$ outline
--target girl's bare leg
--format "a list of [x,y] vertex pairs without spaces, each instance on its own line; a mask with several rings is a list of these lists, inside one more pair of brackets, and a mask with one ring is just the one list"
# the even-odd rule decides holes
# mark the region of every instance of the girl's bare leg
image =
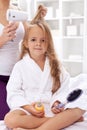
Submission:
[[6,115],[4,120],[6,125],[8,128],[13,128],[11,129],[15,128],[19,128],[18,127],[29,129],[30,128],[36,128],[43,124],[43,123],[49,119],[49,118],[46,117],[42,118],[38,118],[34,116],[30,115],[26,115],[25,112],[24,112],[20,110],[15,110],[11,112],[10,112]]
[[56,115],[55,117],[51,118],[48,120],[43,124],[39,127],[35,129],[29,129],[17,128],[13,130],[55,130],[53,129],[58,130],[59,130],[68,126],[74,123],[78,120],[80,119],[78,118],[82,118],[81,117],[84,113],[86,111],[76,108],[74,109],[69,109]]

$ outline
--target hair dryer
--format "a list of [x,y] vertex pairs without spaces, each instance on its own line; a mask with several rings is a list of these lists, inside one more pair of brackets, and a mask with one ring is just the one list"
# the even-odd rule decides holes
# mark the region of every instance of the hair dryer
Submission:
[[10,21],[28,21],[28,13],[24,11],[16,10],[12,9],[8,9],[6,15],[7,20]]

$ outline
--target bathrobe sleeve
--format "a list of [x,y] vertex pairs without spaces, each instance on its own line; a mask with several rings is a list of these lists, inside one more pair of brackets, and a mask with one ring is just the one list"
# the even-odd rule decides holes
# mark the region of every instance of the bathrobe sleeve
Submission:
[[64,67],[62,67],[62,71],[60,79],[61,81],[61,85],[59,89],[58,88],[57,92],[54,93],[51,100],[51,105],[50,103],[51,107],[56,100],[57,100],[61,102],[65,102],[67,96],[69,92],[70,76],[69,73],[66,71]]
[[28,104],[29,104],[25,98],[23,89],[22,88],[22,79],[20,70],[20,66],[18,62],[14,67],[11,75],[9,81],[7,85],[7,101],[8,105],[10,108],[11,109],[22,106]]

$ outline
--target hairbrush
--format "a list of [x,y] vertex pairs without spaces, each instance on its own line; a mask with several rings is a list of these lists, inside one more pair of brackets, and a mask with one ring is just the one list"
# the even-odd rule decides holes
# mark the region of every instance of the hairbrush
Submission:
[[56,108],[60,108],[64,107],[67,103],[72,102],[77,99],[82,95],[83,91],[80,89],[77,89],[73,90],[73,91],[69,93],[68,97],[66,99],[65,103],[61,103],[57,105],[59,106],[56,106]]

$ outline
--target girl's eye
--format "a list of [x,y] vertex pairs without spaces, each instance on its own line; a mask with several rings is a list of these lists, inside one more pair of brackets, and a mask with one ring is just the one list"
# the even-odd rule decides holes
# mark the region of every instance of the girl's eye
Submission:
[[33,38],[34,39],[29,40],[32,42],[35,42],[37,40]]
[[40,41],[45,42],[45,40],[43,39]]
[[42,39],[38,40],[34,38],[32,38],[27,41],[34,43],[38,42],[42,43],[46,43],[46,39]]
[[47,40],[43,39],[42,38],[41,43],[45,43],[46,41]]

